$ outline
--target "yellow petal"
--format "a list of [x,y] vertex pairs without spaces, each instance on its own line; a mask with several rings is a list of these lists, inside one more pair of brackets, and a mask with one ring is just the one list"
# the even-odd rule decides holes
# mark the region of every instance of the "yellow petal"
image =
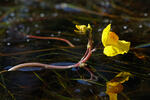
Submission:
[[107,27],[103,30],[102,34],[102,38],[101,39],[104,46],[108,45],[107,44],[108,39],[110,30],[111,28],[111,24],[107,25]]
[[73,30],[76,32],[80,34],[86,34],[87,29],[86,25],[76,25],[76,28],[79,30]]
[[107,86],[108,85],[113,87],[125,82],[126,81],[128,81],[130,76],[131,76],[131,73],[127,72],[121,72],[115,76],[111,81],[107,82]]
[[123,40],[119,40],[119,38],[117,34],[113,32],[109,31],[111,30],[111,24],[107,25],[107,27],[103,30],[102,35],[102,42],[104,46],[105,47],[103,52],[104,52],[105,55],[110,56],[115,56],[119,54],[123,54],[128,52],[130,47],[130,42],[125,41]]
[[109,100],[117,100],[117,94],[121,92],[123,89],[123,85],[121,84],[115,85],[117,86],[112,86],[108,84],[110,82],[107,82],[106,85],[106,92],[109,96]]
[[[123,90],[123,85],[121,83],[114,85],[113,82],[109,81],[106,83],[106,93],[108,94],[108,93],[120,93]],[[112,84],[111,83],[112,83]],[[112,84],[113,84],[113,85]]]
[[76,25],[76,27],[78,30],[82,30],[82,29],[86,28],[86,25]]
[[117,98],[117,94],[115,93],[110,93],[108,94],[109,96],[109,100],[119,100]]
[[122,40],[118,40],[117,47],[118,48],[120,49],[120,54],[123,54],[128,52],[130,47],[130,44],[132,43]]
[[81,31],[78,30],[74,30],[74,32],[79,33]]
[[92,30],[91,25],[89,24],[88,23],[87,30],[88,28],[91,32]]
[[106,46],[104,49],[103,53],[108,56],[112,56],[110,57],[115,56],[119,53],[118,47],[117,49],[115,46]]
[[131,73],[127,72],[120,72],[120,73],[116,75],[113,79],[107,82],[106,83],[106,92],[109,96],[110,100],[117,100],[117,94],[121,92],[123,90],[123,86],[122,83],[125,83],[123,82],[128,81],[129,77],[130,75],[131,77]]
[[119,38],[117,34],[113,32],[109,32],[109,34],[108,38],[106,42],[106,46],[109,45],[115,45],[119,39]]
[[114,77],[120,80],[116,80],[120,83],[124,83],[124,82],[129,80],[129,78],[132,74],[128,72],[121,72]]
[[118,40],[116,43],[116,44],[108,46],[105,47],[103,52],[104,52],[105,55],[110,56],[115,56],[119,54],[123,54],[128,52],[130,47],[130,42],[129,42],[122,40]]

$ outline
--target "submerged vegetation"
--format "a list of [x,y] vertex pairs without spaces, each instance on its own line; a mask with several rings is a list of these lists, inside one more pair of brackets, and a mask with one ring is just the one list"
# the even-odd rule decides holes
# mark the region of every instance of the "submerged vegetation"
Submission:
[[0,4],[0,50],[0,66],[1,70],[0,75],[0,99],[3,100],[75,100],[130,100],[140,100],[145,98],[149,98],[150,86],[149,87],[150,79],[150,65],[149,40],[150,36],[149,34],[150,22],[148,9],[150,2],[138,0],[137,2],[129,0],[125,1],[121,0],[100,0],[76,1],[61,1],[57,0],[53,1],[43,0],[31,0],[27,3],[26,0],[2,0]]

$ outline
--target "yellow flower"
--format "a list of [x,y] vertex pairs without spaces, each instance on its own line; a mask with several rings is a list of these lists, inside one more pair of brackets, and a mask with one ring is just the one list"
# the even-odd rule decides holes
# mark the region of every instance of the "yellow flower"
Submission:
[[113,86],[118,86],[116,85],[121,84],[125,82],[126,81],[128,81],[130,76],[132,76],[132,74],[128,72],[121,72],[115,76],[111,81],[107,82],[107,84]]
[[76,25],[76,28],[79,30],[74,30],[75,32],[81,34],[82,35],[86,34],[87,30],[92,31],[92,29],[89,23],[88,26],[84,25]]
[[123,40],[119,40],[119,38],[117,34],[113,32],[109,31],[111,30],[111,24],[110,24],[103,30],[102,35],[102,39],[101,37],[102,41],[102,42],[104,46],[105,47],[103,52],[104,52],[105,55],[110,56],[115,56],[119,54],[123,54],[128,52],[130,47],[130,42],[125,41]]
[[128,72],[120,72],[120,73],[116,75],[113,79],[107,82],[106,83],[106,92],[109,96],[110,99],[108,100],[117,100],[117,94],[121,92],[122,92],[123,88],[122,82],[123,83],[126,81],[128,81],[130,76],[132,76],[132,74]]

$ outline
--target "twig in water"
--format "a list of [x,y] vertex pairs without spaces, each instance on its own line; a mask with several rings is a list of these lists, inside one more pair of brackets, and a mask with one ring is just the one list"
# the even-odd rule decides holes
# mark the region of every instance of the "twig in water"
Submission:
[[40,39],[51,39],[58,40],[66,42],[69,46],[74,47],[75,47],[69,40],[61,38],[55,37],[45,37],[39,36],[27,35],[27,38],[31,38]]
[[21,64],[14,66],[7,71],[14,71],[21,68],[28,67],[39,67],[47,69],[65,69],[72,68],[80,66],[80,64],[85,63],[90,57],[92,53],[92,52],[91,48],[87,48],[87,49],[86,53],[88,54],[84,55],[86,57],[82,57],[82,59],[77,63],[72,65],[66,66],[58,66],[46,64],[36,62],[26,63]]

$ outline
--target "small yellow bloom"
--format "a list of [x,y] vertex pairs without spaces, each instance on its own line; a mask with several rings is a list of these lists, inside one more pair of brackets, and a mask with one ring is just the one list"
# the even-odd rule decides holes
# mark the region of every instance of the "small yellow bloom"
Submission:
[[84,25],[76,25],[76,28],[79,30],[74,30],[75,32],[81,34],[82,35],[86,34],[87,30],[92,31],[92,29],[89,23],[88,26]]
[[116,75],[113,79],[107,82],[106,83],[106,92],[109,96],[110,99],[108,100],[117,100],[117,94],[121,92],[122,92],[123,88],[122,82],[123,83],[126,81],[128,81],[130,76],[132,76],[132,74],[128,72],[120,72],[120,73]]
[[118,86],[116,85],[121,84],[125,82],[126,81],[128,81],[130,76],[132,76],[132,74],[128,72],[121,72],[115,76],[111,81],[107,82],[107,84],[113,86]]
[[102,35],[102,39],[101,37],[102,41],[102,42],[105,48],[104,49],[104,54],[108,56],[115,56],[119,54],[123,54],[128,52],[130,47],[130,42],[125,41],[123,40],[119,40],[119,38],[117,34],[113,32],[109,31],[111,30],[111,24],[110,24],[103,30]]

